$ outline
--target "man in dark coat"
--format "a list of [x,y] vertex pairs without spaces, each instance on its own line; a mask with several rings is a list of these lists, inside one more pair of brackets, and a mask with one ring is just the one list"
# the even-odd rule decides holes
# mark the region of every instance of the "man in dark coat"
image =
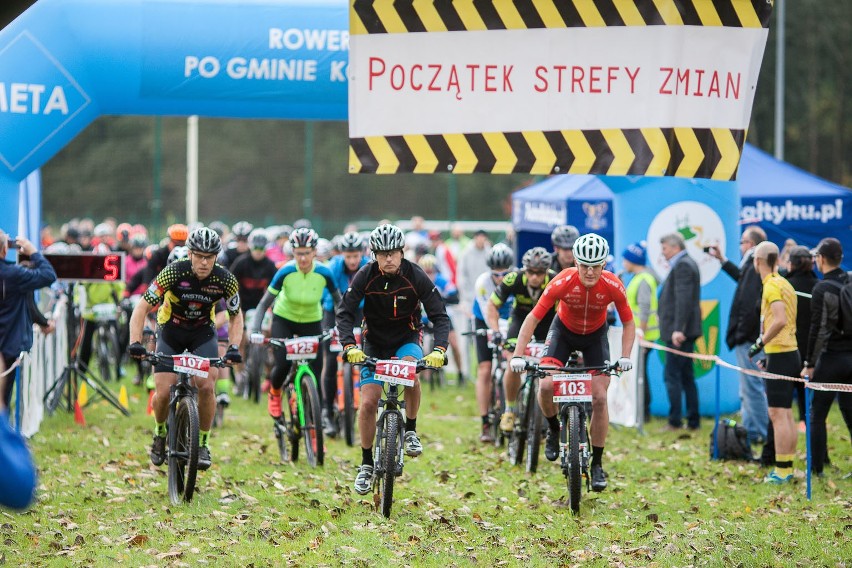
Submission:
[[[660,335],[667,347],[687,353],[692,353],[697,339],[702,336],[702,328],[700,304],[700,274],[697,264],[686,251],[683,237],[675,232],[664,236],[660,239],[663,255],[669,263],[670,271],[663,284],[658,309]],[[664,379],[670,403],[670,408],[666,430],[676,430],[682,427],[682,398],[685,394],[687,426],[690,430],[698,430],[700,423],[698,394],[694,376],[693,361],[688,357],[667,353],[664,371]]]
[[[726,346],[735,352],[737,364],[740,368],[761,371],[748,355],[749,348],[756,340],[760,333],[759,304],[762,293],[762,283],[753,266],[753,248],[767,239],[765,232],[759,226],[749,226],[744,229],[740,241],[741,262],[738,266],[724,256],[718,247],[710,247],[709,254],[720,260],[722,270],[730,276],[737,284],[731,306],[726,334]],[[740,395],[743,422],[752,443],[765,443],[769,421],[767,401],[763,379],[740,372]]]

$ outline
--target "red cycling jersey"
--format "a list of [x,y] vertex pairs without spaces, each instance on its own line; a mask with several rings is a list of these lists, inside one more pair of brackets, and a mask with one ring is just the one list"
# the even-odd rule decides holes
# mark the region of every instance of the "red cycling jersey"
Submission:
[[532,311],[533,315],[541,320],[558,300],[557,315],[566,328],[572,332],[584,335],[592,333],[605,324],[606,320],[607,308],[610,303],[614,302],[622,322],[626,323],[634,318],[626,298],[624,286],[617,276],[606,270],[602,271],[601,277],[593,287],[587,289],[582,282],[577,268],[567,268],[558,274],[548,285]]

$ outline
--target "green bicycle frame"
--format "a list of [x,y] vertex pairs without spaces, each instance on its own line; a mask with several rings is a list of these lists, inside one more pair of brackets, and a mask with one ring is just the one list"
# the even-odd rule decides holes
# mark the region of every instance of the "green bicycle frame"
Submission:
[[301,389],[301,379],[305,374],[309,375],[316,388],[317,384],[316,378],[311,368],[308,360],[302,360],[298,362],[297,369],[294,378],[294,385],[296,396],[298,417],[300,428],[305,426],[303,399]]

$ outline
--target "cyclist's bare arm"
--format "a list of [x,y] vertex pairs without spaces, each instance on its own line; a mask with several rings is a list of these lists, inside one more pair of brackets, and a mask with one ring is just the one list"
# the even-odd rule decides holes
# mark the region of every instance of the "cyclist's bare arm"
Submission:
[[234,345],[240,345],[242,340],[244,323],[242,311],[238,310],[233,314],[229,314],[229,327],[228,331],[229,339],[229,344]]
[[622,357],[630,357],[635,337],[635,333],[636,327],[635,320],[631,320],[623,324],[622,339]]
[[143,297],[137,304],[132,312],[129,324],[129,342],[132,343],[137,342],[142,343],[143,332],[147,316],[152,306]]
[[526,317],[519,331],[513,357],[523,357],[527,346],[531,339],[536,328],[541,320],[532,313],[531,311]]
[[486,318],[488,326],[491,330],[496,332],[499,331],[499,309],[492,299],[489,299],[486,306]]

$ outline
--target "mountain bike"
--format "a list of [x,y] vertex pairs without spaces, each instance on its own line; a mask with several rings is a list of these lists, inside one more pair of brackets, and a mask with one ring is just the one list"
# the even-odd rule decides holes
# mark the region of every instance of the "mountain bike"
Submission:
[[[341,355],[343,348],[339,341],[335,327],[332,332],[330,351],[338,357],[336,404],[334,406],[332,419],[337,425],[338,432],[343,432],[345,443],[351,448],[355,443],[355,434],[356,416],[360,401],[360,375],[355,367],[347,361]],[[357,347],[361,348],[361,328],[356,326],[353,330]]]
[[119,308],[116,304],[104,303],[92,305],[92,312],[94,316],[95,334],[93,340],[94,350],[100,377],[102,381],[107,382],[112,380],[114,371],[116,380],[119,378],[118,367],[120,363],[118,333],[118,312]]
[[[527,372],[518,395],[516,419],[514,428],[509,437],[508,452],[510,462],[514,465],[525,463],[526,472],[533,473],[537,471],[544,424],[543,415],[537,401],[539,374]],[[532,363],[537,364],[546,351],[544,343],[530,342],[525,349],[525,354],[528,364]]]
[[362,364],[375,371],[374,378],[385,383],[382,397],[378,403],[379,412],[374,447],[374,466],[372,482],[373,489],[378,496],[383,516],[389,519],[393,501],[393,493],[395,478],[401,476],[403,471],[405,420],[403,413],[405,406],[404,400],[400,400],[400,386],[407,387],[414,386],[417,373],[429,369],[436,369],[425,364],[424,360],[414,361],[399,359],[381,360],[369,356]]
[[606,364],[602,366],[581,367],[570,364],[566,367],[543,367],[536,364],[528,365],[528,373],[541,377],[552,373],[553,387],[553,401],[558,404],[558,413],[560,424],[560,465],[567,482],[569,502],[572,512],[579,513],[583,479],[588,493],[591,489],[591,480],[589,472],[591,451],[590,437],[587,425],[591,414],[590,409],[592,401],[592,377],[596,374],[616,374],[616,365]]
[[488,409],[489,431],[496,447],[502,447],[505,442],[506,436],[500,428],[499,423],[505,408],[505,391],[503,383],[503,375],[508,364],[503,355],[503,344],[493,343],[493,329],[479,328],[461,334],[468,336],[485,336],[492,352],[491,367],[491,394]]
[[198,389],[191,383],[193,376],[203,380],[209,378],[209,367],[225,367],[226,363],[221,358],[209,359],[186,352],[176,355],[148,352],[144,358],[154,365],[170,366],[177,375],[177,382],[169,388],[169,412],[167,422],[167,439],[166,456],[168,471],[168,492],[171,503],[176,505],[181,501],[190,502],[194,494],[198,469],[199,445],[199,418],[197,396]]
[[259,334],[252,334],[251,341],[270,345],[278,349],[286,349],[286,359],[294,362],[283,384],[282,397],[286,410],[274,421],[273,428],[282,461],[298,461],[300,438],[304,443],[306,460],[312,467],[323,465],[324,459],[324,447],[320,400],[316,377],[308,362],[318,357],[321,342],[328,340],[331,335],[328,331],[319,336],[305,336],[289,338],[266,338]]
[[[260,399],[262,376],[265,370],[271,368],[271,353],[264,345],[249,343],[247,349],[244,375],[243,380],[239,386],[240,393],[245,399],[258,403]],[[261,329],[267,337],[271,329],[271,322],[272,318],[271,311],[267,311],[262,318]],[[255,316],[257,317],[256,308],[246,311],[246,329],[253,329]]]

